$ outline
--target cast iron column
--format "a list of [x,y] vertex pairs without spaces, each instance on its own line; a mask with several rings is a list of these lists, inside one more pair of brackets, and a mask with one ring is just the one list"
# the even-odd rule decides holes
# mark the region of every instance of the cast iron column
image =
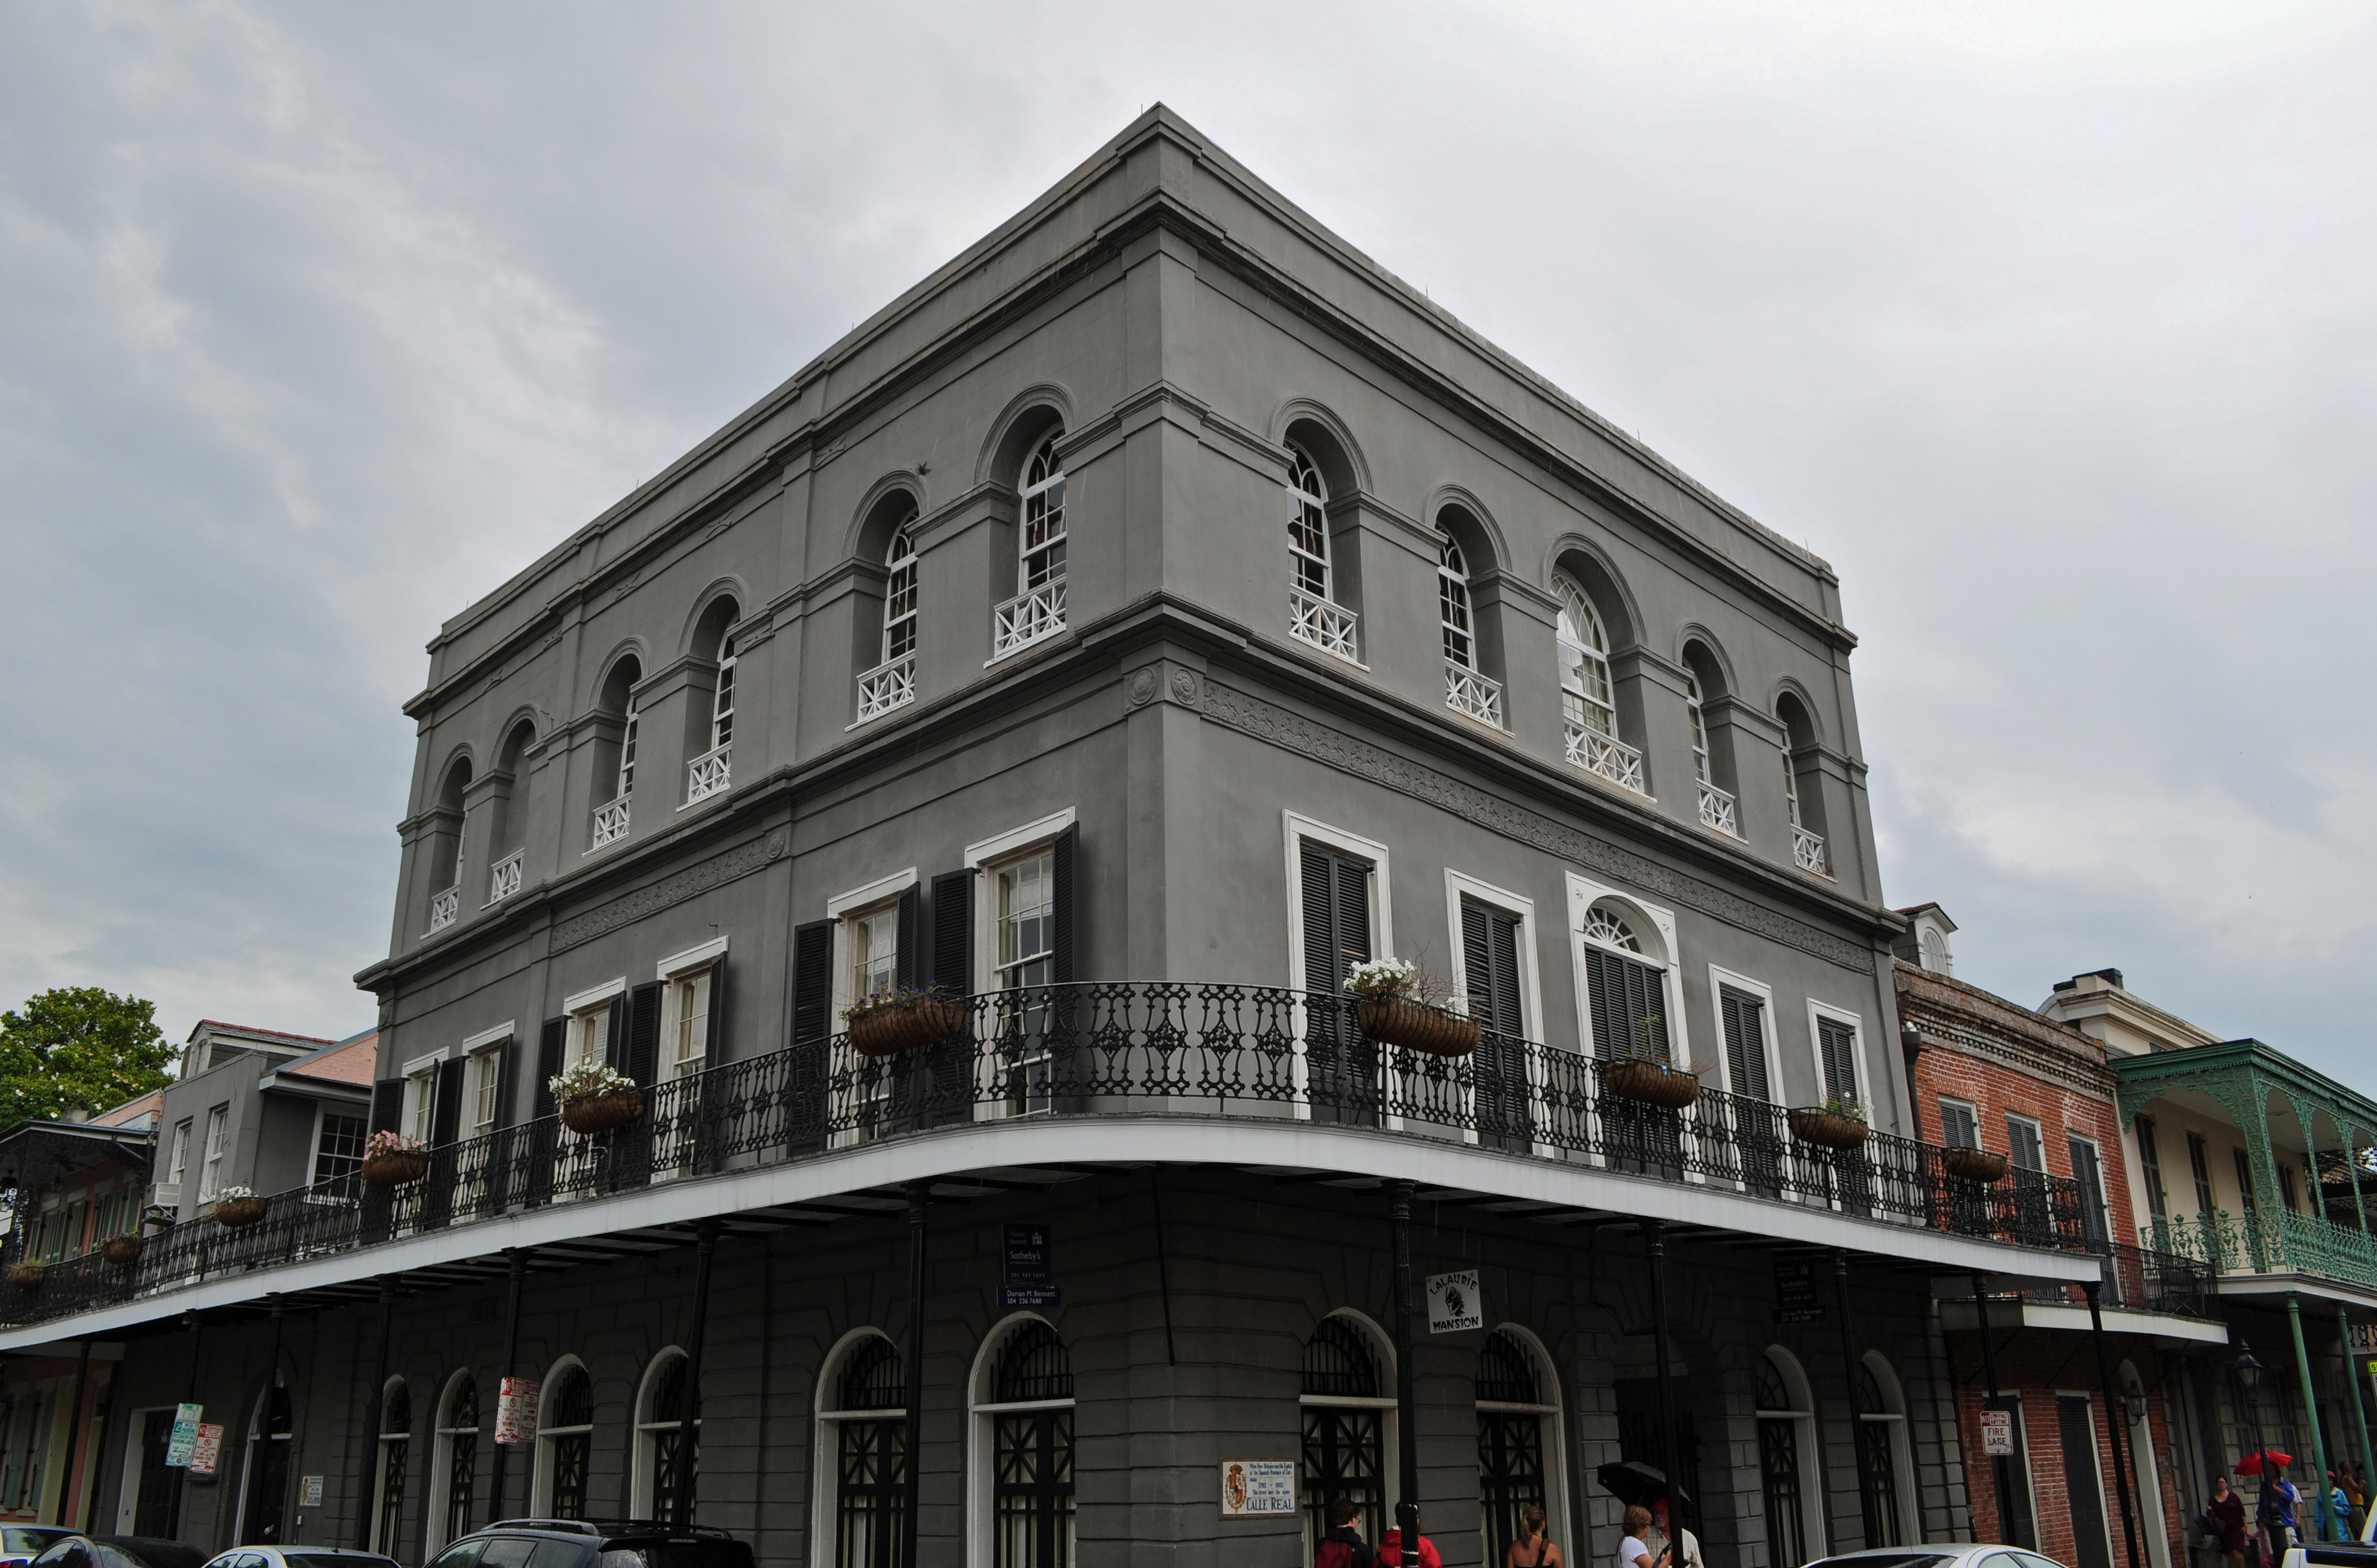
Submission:
[[[119,1360],[115,1370],[109,1373],[106,1399],[102,1408],[97,1441],[91,1452],[96,1455],[104,1455],[113,1423],[113,1417],[122,1379],[121,1375],[122,1364]],[[99,1492],[98,1477],[94,1476],[86,1488],[84,1515],[82,1529],[85,1535],[94,1534]]]
[[904,1483],[901,1556],[902,1568],[917,1568],[921,1486],[921,1406],[923,1395],[923,1348],[927,1262],[926,1217],[929,1182],[916,1182],[907,1184],[911,1249],[909,1271],[910,1320],[905,1368]]
[[1675,1461],[1671,1350],[1667,1323],[1666,1260],[1663,1221],[1646,1220],[1643,1225],[1650,1274],[1657,1396],[1657,1449],[1661,1475],[1668,1492],[1671,1526],[1678,1541],[1685,1525]]
[[[273,1393],[281,1386],[281,1357],[285,1309],[280,1292],[268,1293],[271,1328],[262,1423],[263,1441],[269,1444],[272,1440]],[[245,1545],[245,1519],[242,1518],[233,1522],[233,1539]]]
[[706,1323],[712,1264],[721,1222],[713,1217],[697,1222],[697,1269],[691,1325],[687,1348],[686,1386],[671,1482],[673,1493],[673,1524],[688,1526],[693,1521],[692,1488],[695,1478],[700,1380],[703,1360]]
[[1857,1489],[1861,1534],[1867,1548],[1879,1544],[1871,1539],[1873,1521],[1868,1516],[1869,1501],[1865,1491],[1864,1440],[1857,1374],[1860,1366],[1856,1356],[1849,1320],[1850,1295],[1846,1250],[1835,1247],[1834,1253],[1836,1285],[1839,1301],[1839,1329],[1851,1422],[1851,1460]]
[[2082,1287],[2088,1301],[2093,1338],[2100,1375],[2116,1488],[2131,1568],[2147,1568],[2139,1550],[2139,1540],[2132,1505],[2133,1486],[2124,1461],[2121,1419],[2125,1407],[2112,1374],[2101,1316],[2100,1299],[2102,1279],[2084,1282]]
[[357,1548],[371,1551],[374,1516],[378,1502],[379,1479],[377,1469],[380,1432],[385,1424],[384,1396],[391,1348],[395,1284],[392,1276],[380,1278],[381,1329],[376,1373],[369,1390],[366,1404],[367,1420],[363,1437],[363,1452],[356,1491],[358,1501]]
[[[2002,1400],[1997,1375],[1988,1312],[1984,1276],[1977,1271],[1972,1277],[1977,1322],[1989,1395],[1985,1409],[1993,1411],[1999,1408]],[[2012,1539],[2006,1515],[2006,1459],[1987,1455],[1996,1507],[1999,1537],[2005,1544],[2018,1546],[2024,1544]]]
[[[503,1391],[516,1363],[522,1290],[527,1255],[521,1249],[507,1248],[505,1253],[508,1267],[508,1295],[503,1358],[497,1370],[496,1385],[498,1438],[500,1434]],[[512,1445],[497,1440],[492,1460],[490,1523],[503,1519],[508,1473],[508,1456]]]
[[86,1455],[84,1466],[86,1493],[95,1482],[100,1453],[79,1441],[79,1428],[88,1388],[91,1353],[91,1342],[87,1336],[80,1344],[73,1398],[66,1425],[68,1445],[66,1477],[60,1492],[62,1519],[72,1516],[67,1503],[72,1496],[75,1473],[75,1459],[78,1451]]
[[[186,1310],[183,1317],[189,1333],[190,1355],[184,1404],[196,1403],[202,1336],[201,1322],[196,1310]],[[185,1465],[178,1468],[168,1533],[169,1538],[178,1538],[183,1505],[186,1494],[188,1471]]]
[[1397,1365],[1398,1501],[1395,1513],[1401,1536],[1401,1562],[1416,1568],[1419,1534],[1418,1477],[1415,1371],[1413,1363],[1413,1286],[1409,1231],[1410,1211],[1415,1183],[1407,1179],[1389,1181],[1394,1272],[1393,1315]]
[[2346,1307],[2340,1301],[2336,1308],[2340,1344],[2343,1356],[2347,1384],[2351,1389],[2354,1416],[2363,1459],[2363,1485],[2370,1484],[2370,1479],[2377,1476],[2377,1452],[2373,1452],[2360,1383],[2360,1370],[2356,1364],[2350,1338],[2350,1327]]
[[2287,1311],[2297,1366],[2311,1440],[2314,1488],[2317,1493],[2317,1516],[2321,1539],[2332,1538],[2328,1525],[2331,1511],[2324,1440],[2301,1326],[2299,1306],[2297,1292],[2287,1291]]

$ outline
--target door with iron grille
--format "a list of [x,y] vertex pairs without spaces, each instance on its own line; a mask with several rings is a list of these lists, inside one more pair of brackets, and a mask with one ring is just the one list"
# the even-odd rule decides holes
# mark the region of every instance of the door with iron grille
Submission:
[[1384,1423],[1395,1407],[1382,1393],[1384,1383],[1378,1358],[1362,1330],[1347,1318],[1332,1316],[1320,1321],[1305,1348],[1302,1376],[1302,1446],[1300,1484],[1308,1529],[1307,1556],[1332,1526],[1328,1516],[1339,1500],[1350,1501],[1357,1510],[1365,1539],[1380,1540],[1383,1515]]
[[1053,1328],[1044,1321],[1031,1320],[1021,1324],[1000,1354],[992,1387],[991,1420],[995,1568],[1069,1568],[1073,1556],[1075,1519],[1072,1384],[1066,1348]]
[[871,1336],[854,1348],[845,1363],[837,1388],[835,1568],[894,1568],[902,1561],[906,1483],[904,1389],[902,1358],[890,1341],[879,1336]]

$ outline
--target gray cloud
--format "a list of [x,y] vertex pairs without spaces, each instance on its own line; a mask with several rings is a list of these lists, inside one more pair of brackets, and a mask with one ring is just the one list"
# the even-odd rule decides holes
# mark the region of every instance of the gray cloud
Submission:
[[336,1034],[369,1019],[345,977],[384,950],[423,641],[448,617],[1035,194],[1159,96],[1374,257],[1842,572],[1891,894],[1950,906],[1967,976],[2027,1002],[2072,970],[2117,962],[2144,992],[2223,1033],[2254,1033],[2348,1075],[2377,933],[2361,890],[2377,878],[2376,755],[2356,671],[2370,660],[2377,289],[2371,282],[2374,22],[2359,7],[1204,7],[1193,26],[1099,7],[189,7],[124,4],[0,12],[0,525],[11,571],[0,640],[0,997],[86,981],[153,994],[176,1030],[202,1014]]

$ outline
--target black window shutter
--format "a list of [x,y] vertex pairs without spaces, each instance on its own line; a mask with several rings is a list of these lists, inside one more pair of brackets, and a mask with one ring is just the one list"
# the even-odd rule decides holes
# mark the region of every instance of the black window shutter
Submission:
[[728,970],[726,958],[723,954],[710,965],[705,1066],[715,1066],[729,1059],[732,1054],[726,1049],[728,1041]]
[[1613,959],[1598,947],[1586,947],[1585,952],[1591,1029],[1595,1054],[1607,1060],[1619,1056],[1619,1024],[1613,1016],[1612,1004],[1618,982],[1612,971]]
[[458,1135],[465,1090],[466,1060],[450,1057],[439,1064],[436,1074],[432,1144],[440,1146],[452,1143]]
[[513,1110],[520,1066],[520,1041],[516,1036],[508,1036],[499,1046],[497,1101],[496,1108],[496,1124],[499,1127],[511,1125],[517,1119]]
[[914,989],[922,969],[920,963],[921,924],[921,889],[913,884],[901,893],[897,905],[896,926],[895,984],[903,989]]
[[1769,1098],[1762,1027],[1763,1004],[1756,998],[1728,990],[1720,990],[1720,1004],[1732,1093],[1763,1100]]
[[1338,984],[1356,963],[1368,962],[1372,956],[1370,925],[1370,868],[1338,858],[1332,867],[1336,883],[1337,940],[1341,958],[1335,971]]
[[532,1116],[542,1118],[556,1114],[557,1107],[549,1081],[562,1071],[569,1021],[566,1016],[545,1020],[542,1026],[535,1076],[532,1087]]
[[931,958],[932,985],[952,998],[972,993],[974,984],[973,945],[973,889],[974,870],[970,868],[934,876],[931,886],[933,942]]
[[1520,1036],[1523,1028],[1521,1001],[1518,948],[1519,920],[1512,916],[1497,911],[1489,914],[1489,933],[1494,979],[1494,1008],[1489,1026],[1507,1036]]
[[1667,1025],[1665,1016],[1664,969],[1598,947],[1586,948],[1586,962],[1595,1053],[1605,1058],[1666,1061],[1669,1055]]
[[631,1020],[630,1002],[627,994],[623,993],[612,999],[604,1044],[604,1063],[615,1071],[626,1072]]
[[400,1129],[405,1080],[401,1078],[378,1080],[374,1086],[370,1113],[370,1132],[391,1131]]
[[834,921],[826,919],[796,927],[794,932],[792,1035],[794,1043],[822,1039],[831,1033],[831,962]]
[[1846,1100],[1856,1098],[1857,1079],[1855,1069],[1855,1030],[1828,1017],[1818,1019],[1819,1042],[1827,1097]]
[[1079,855],[1079,823],[1068,826],[1055,839],[1052,848],[1052,881],[1053,931],[1052,972],[1056,983],[1070,983],[1077,980],[1077,866]]
[[1498,1033],[1516,1037],[1523,1031],[1519,990],[1517,939],[1519,924],[1517,918],[1463,900],[1461,905],[1465,976],[1470,1015]]
[[663,983],[656,980],[635,986],[630,994],[630,1018],[628,1044],[623,1072],[639,1086],[650,1086],[656,1082]]
[[1300,846],[1300,873],[1306,974],[1303,979],[1306,991],[1316,997],[1332,997],[1341,986],[1344,973],[1338,968],[1332,857],[1307,842]]

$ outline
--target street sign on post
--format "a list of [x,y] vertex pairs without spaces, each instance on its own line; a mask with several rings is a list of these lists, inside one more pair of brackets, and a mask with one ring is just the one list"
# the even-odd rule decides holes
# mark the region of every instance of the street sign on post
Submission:
[[197,1442],[203,1409],[200,1404],[185,1403],[178,1405],[167,1447],[165,1464],[170,1467],[189,1468]]
[[1428,1277],[1426,1283],[1429,1333],[1445,1334],[1478,1329],[1483,1327],[1482,1296],[1477,1272],[1470,1270]]
[[2012,1411],[2001,1409],[1984,1409],[1980,1414],[1984,1455],[1988,1457],[2012,1457],[2015,1453]]

